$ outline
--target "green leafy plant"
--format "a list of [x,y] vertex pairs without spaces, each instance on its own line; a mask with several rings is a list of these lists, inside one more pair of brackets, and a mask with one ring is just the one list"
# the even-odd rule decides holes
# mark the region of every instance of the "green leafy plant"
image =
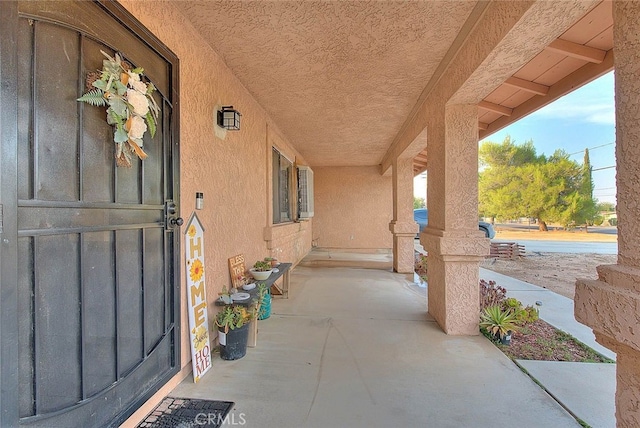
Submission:
[[519,327],[515,313],[508,310],[503,310],[499,305],[495,305],[485,308],[482,312],[480,318],[480,327],[488,331],[493,336],[501,338],[501,339],[511,332],[518,331]]
[[264,271],[268,271],[272,269],[271,264],[270,262],[262,260],[258,260],[253,266],[253,270],[260,272]]
[[257,284],[258,294],[258,302],[257,306],[258,310],[258,318],[264,316],[265,312],[265,308],[263,307],[266,297],[269,292],[269,287],[264,283],[259,283]]
[[518,300],[514,298],[506,298],[504,302],[504,307],[508,309],[516,310],[522,307],[522,303]]
[[495,306],[499,307],[502,311],[512,314],[516,322],[521,326],[534,322],[539,318],[539,314],[538,309],[532,306],[523,307],[522,302],[517,299],[512,297],[508,298],[506,296],[507,290],[503,287],[499,286],[493,281],[480,280],[480,305],[482,310]]
[[530,305],[526,306],[528,307],[521,308],[517,311],[516,316],[517,319],[520,324],[523,325],[535,322],[539,319],[539,313],[538,309]]
[[275,267],[278,263],[278,262],[277,258],[271,257],[265,257],[264,260],[265,262],[269,263],[271,267]]
[[257,284],[258,294],[259,300],[258,298],[258,303],[262,305],[264,298],[268,292],[268,286],[264,283],[262,282]]
[[242,305],[232,305],[225,305],[218,313],[215,318],[215,325],[220,328],[224,329],[225,334],[230,330],[234,330],[252,321],[255,317],[255,312]]

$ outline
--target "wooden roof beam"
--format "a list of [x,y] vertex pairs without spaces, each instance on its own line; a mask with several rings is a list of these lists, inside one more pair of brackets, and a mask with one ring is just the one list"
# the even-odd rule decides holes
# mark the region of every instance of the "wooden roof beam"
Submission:
[[497,113],[504,116],[511,116],[513,109],[497,104],[489,102],[483,100],[478,103],[478,107],[485,110]]
[[548,93],[549,87],[545,85],[540,84],[514,77],[510,77],[503,83],[509,86],[522,90],[539,95],[544,96]]
[[489,123],[479,122],[478,124],[478,128],[481,130],[487,130],[489,125],[487,124]]
[[603,62],[606,54],[606,51],[561,39],[557,39],[547,46],[546,49],[556,52],[578,59],[593,63],[599,64]]
[[490,123],[488,130],[479,130],[479,139],[485,138],[526,116],[551,103],[561,97],[609,72],[614,69],[613,60],[613,48],[606,55],[604,60],[601,64],[587,63],[582,67],[550,87],[549,94],[545,97],[533,97],[516,108],[515,108],[511,117],[501,117]]

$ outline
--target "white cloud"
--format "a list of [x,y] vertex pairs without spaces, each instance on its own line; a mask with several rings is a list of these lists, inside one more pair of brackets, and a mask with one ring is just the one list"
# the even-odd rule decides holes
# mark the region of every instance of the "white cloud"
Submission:
[[531,115],[531,119],[546,119],[550,118],[559,119],[564,119],[588,123],[610,125],[615,125],[614,80],[613,73],[609,73],[593,82],[559,99]]
[[531,115],[532,119],[537,118],[546,119],[550,118],[559,119],[567,119],[589,123],[611,125],[615,125],[615,107],[613,102],[608,103],[598,102],[594,100],[585,100],[582,103],[578,101],[561,99]]

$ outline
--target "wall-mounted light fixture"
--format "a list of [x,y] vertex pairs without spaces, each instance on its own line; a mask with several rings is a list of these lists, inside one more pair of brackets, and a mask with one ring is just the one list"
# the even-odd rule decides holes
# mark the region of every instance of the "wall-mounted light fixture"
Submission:
[[231,106],[222,106],[221,110],[217,111],[217,122],[218,126],[228,130],[240,130],[240,120],[241,114]]

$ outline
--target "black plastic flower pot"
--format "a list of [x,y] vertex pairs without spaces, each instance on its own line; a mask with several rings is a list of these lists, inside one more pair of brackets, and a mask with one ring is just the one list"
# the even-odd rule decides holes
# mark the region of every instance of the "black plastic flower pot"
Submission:
[[246,355],[249,327],[249,323],[248,323],[239,328],[231,330],[231,328],[225,335],[224,330],[219,329],[220,347],[220,355],[223,360],[238,360]]
[[505,335],[500,338],[500,342],[501,344],[509,346],[511,342],[512,331],[510,329]]

